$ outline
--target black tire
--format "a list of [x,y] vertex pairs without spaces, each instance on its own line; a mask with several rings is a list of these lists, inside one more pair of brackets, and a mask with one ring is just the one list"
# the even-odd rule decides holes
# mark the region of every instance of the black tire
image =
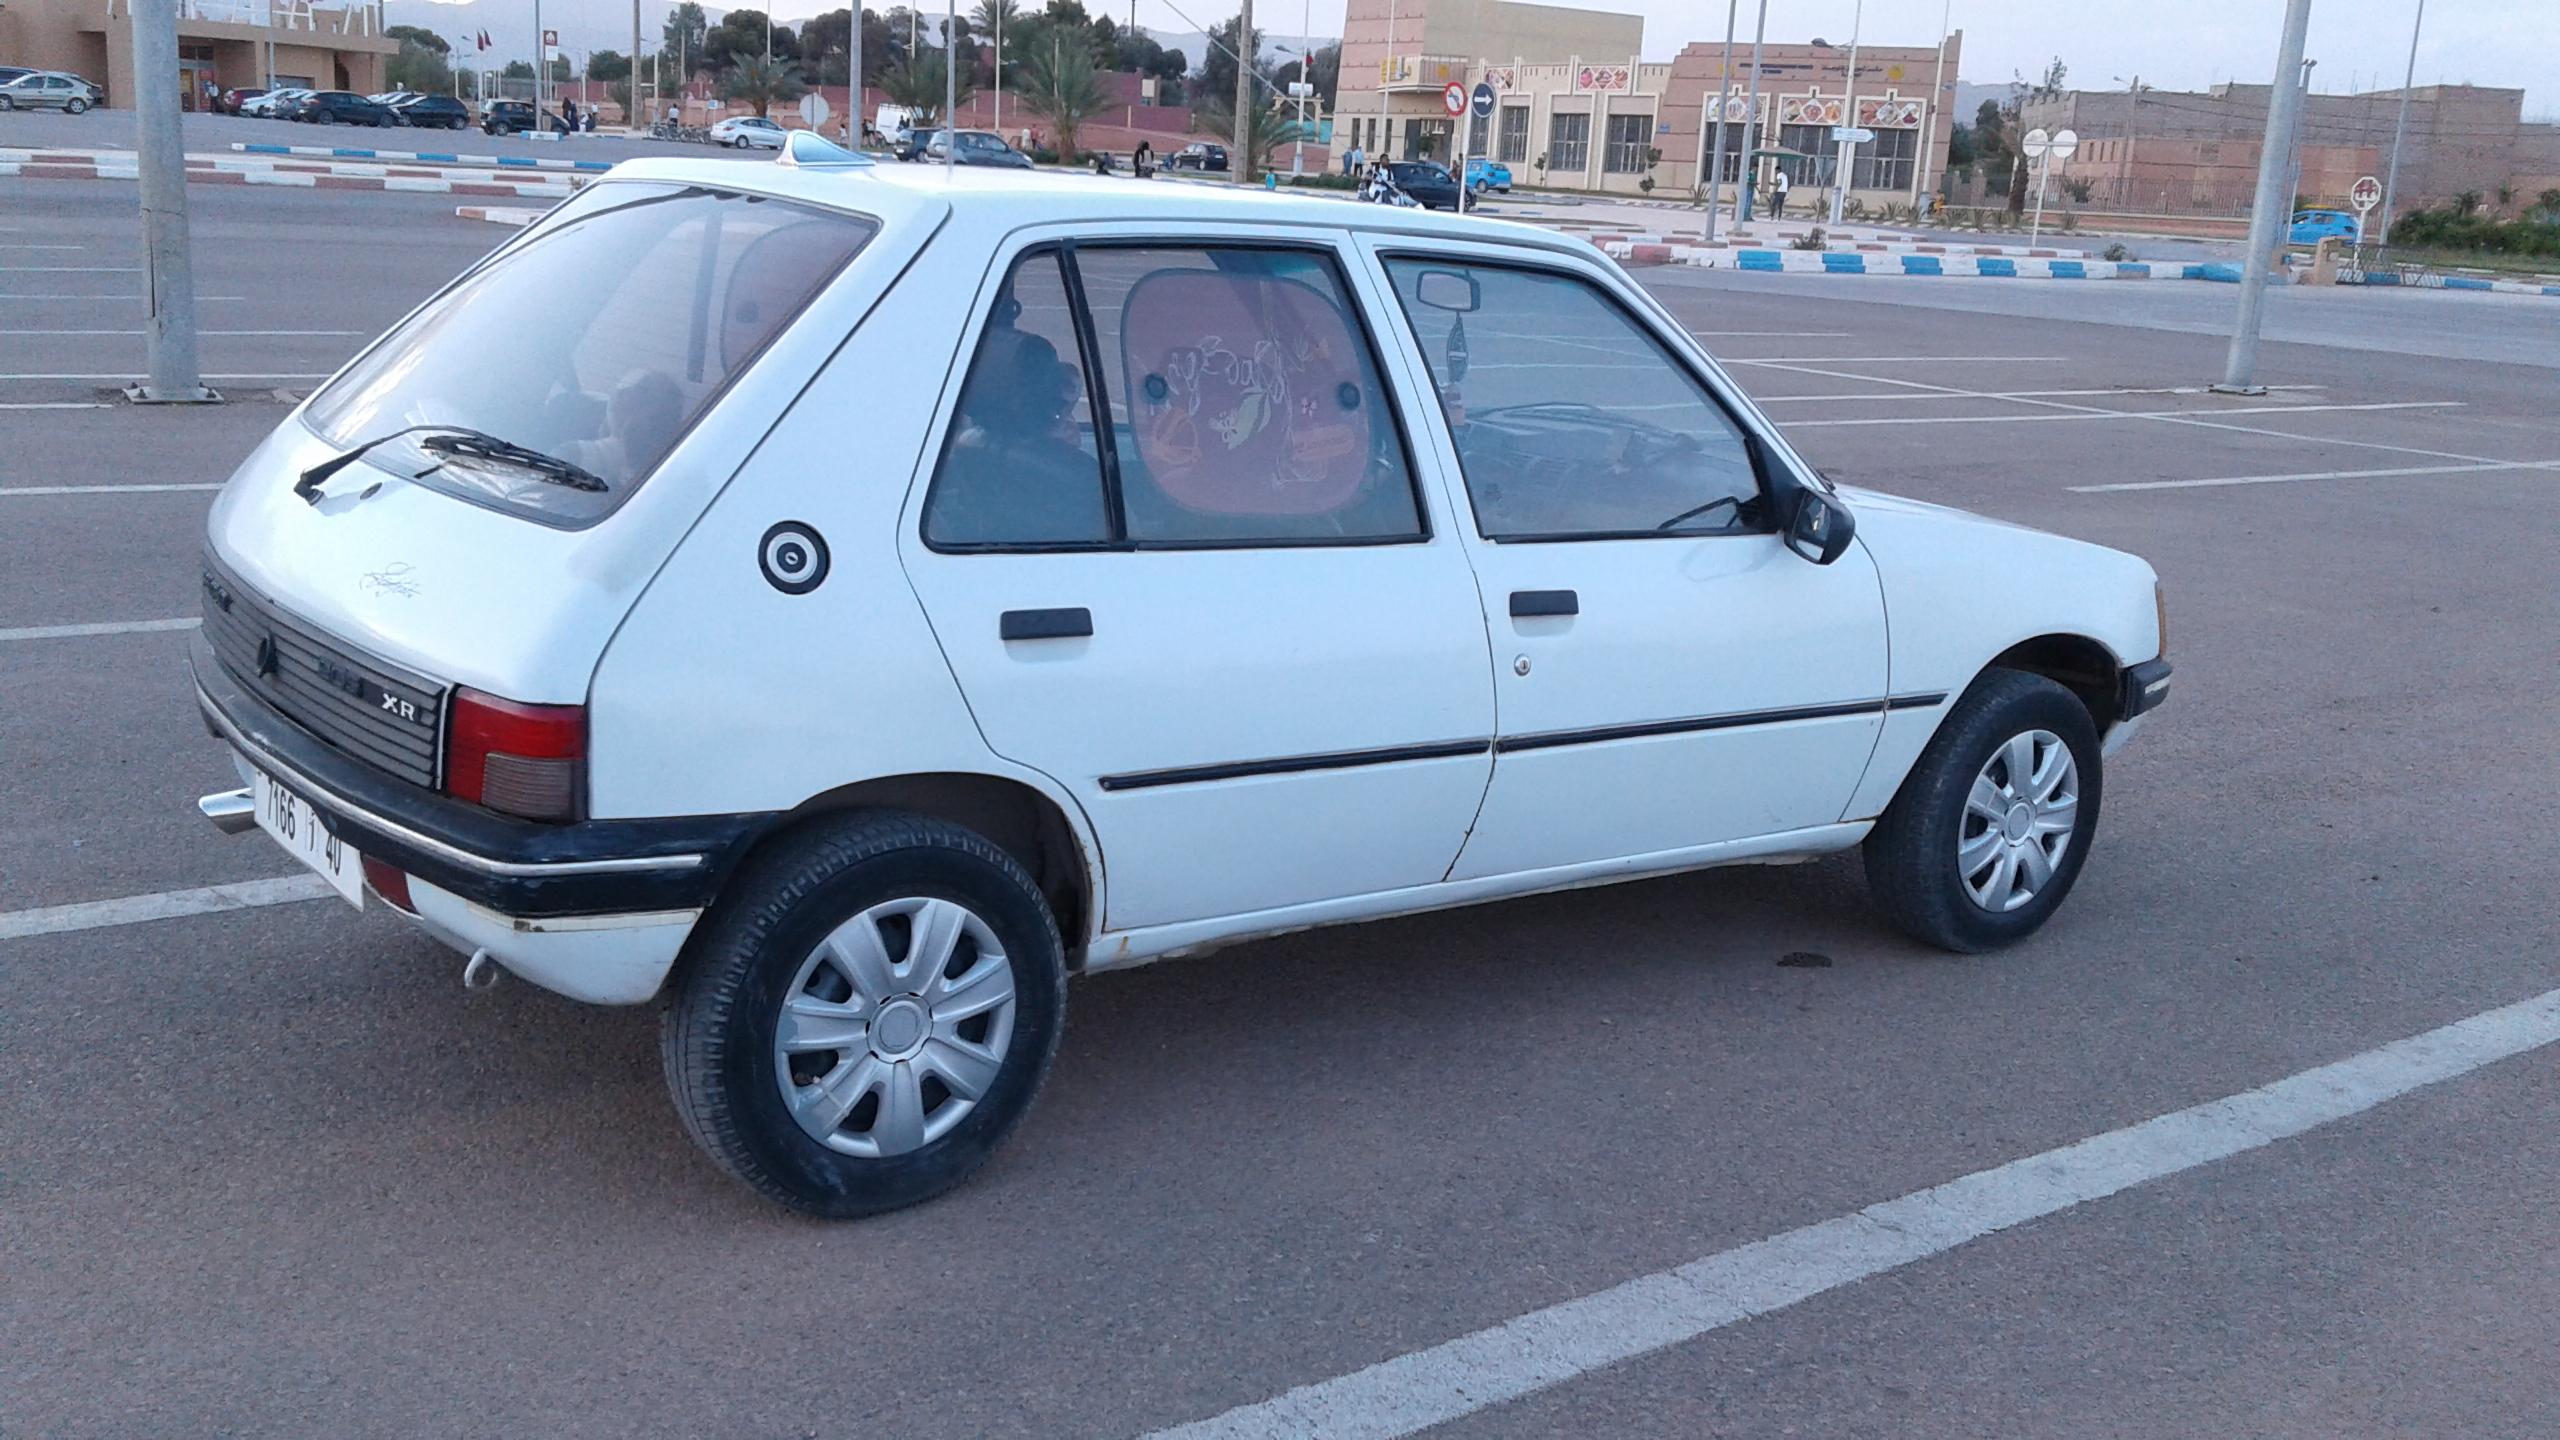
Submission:
[[66,112],[73,115],[84,113],[89,107],[89,103],[84,99],[75,98],[66,102]]
[[[663,1017],[662,1054],[669,1089],[688,1132],[726,1172],[781,1205],[826,1218],[852,1218],[914,1205],[959,1185],[981,1165],[1026,1112],[1051,1066],[1062,1028],[1065,982],[1063,950],[1052,914],[1034,882],[1016,861],[979,835],[953,825],[901,812],[873,811],[819,821],[774,845],[737,878],[688,943],[676,992]],[[787,990],[822,939],[867,908],[909,896],[956,901],[987,923],[1012,969],[1015,1007],[1001,1065],[981,1098],[945,1133],[904,1154],[867,1158],[841,1153],[813,1138],[790,1112],[777,1081],[774,1041]]]
[[[1864,865],[1874,900],[1888,922],[1917,940],[1957,953],[1978,953],[2016,942],[2037,930],[2068,895],[2084,863],[2099,821],[2103,782],[2099,740],[2088,709],[2070,691],[2048,678],[1997,667],[1984,672],[1957,701],[1864,844]],[[1957,857],[1972,783],[2009,738],[2040,729],[2063,739],[2078,772],[2079,799],[2070,837],[2045,884],[2017,909],[1995,911],[1976,901],[1966,888]]]

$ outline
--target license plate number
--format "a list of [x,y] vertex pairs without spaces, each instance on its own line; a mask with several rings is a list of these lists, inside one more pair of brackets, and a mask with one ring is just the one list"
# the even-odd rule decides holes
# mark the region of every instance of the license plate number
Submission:
[[325,879],[350,904],[362,909],[363,880],[358,850],[336,837],[309,803],[263,772],[255,772],[253,788],[255,822],[289,853]]

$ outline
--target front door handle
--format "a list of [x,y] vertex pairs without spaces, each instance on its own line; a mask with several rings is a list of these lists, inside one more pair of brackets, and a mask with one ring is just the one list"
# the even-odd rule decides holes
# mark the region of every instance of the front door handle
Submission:
[[1090,612],[1086,607],[1060,608],[1004,611],[1000,618],[1000,637],[1006,642],[1064,638],[1089,637],[1094,633]]
[[1578,599],[1576,591],[1569,590],[1524,590],[1511,592],[1508,612],[1513,618],[1568,616],[1578,615]]

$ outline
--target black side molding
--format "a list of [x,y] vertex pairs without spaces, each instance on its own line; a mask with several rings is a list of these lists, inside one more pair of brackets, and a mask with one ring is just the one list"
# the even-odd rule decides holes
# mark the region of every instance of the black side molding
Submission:
[[1513,618],[1567,616],[1578,615],[1578,592],[1569,590],[1527,590],[1511,592],[1509,599],[1509,613]]
[[1098,783],[1103,791],[1113,792],[1259,776],[1352,768],[1484,754],[1493,744],[1491,738],[1474,738],[1363,750],[1330,752],[1100,776]]
[[1089,637],[1094,633],[1089,609],[1082,607],[1004,611],[1000,618],[1000,638],[1007,642],[1059,638]]
[[2158,707],[2168,697],[2171,666],[2164,657],[2142,662],[2123,671],[2119,715],[2128,720]]

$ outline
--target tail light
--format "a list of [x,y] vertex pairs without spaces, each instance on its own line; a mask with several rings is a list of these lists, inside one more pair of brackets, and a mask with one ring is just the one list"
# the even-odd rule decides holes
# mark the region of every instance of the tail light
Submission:
[[361,866],[366,882],[380,898],[402,912],[412,915],[419,913],[410,894],[408,874],[369,854],[361,858]]
[[448,730],[445,788],[450,795],[514,817],[562,822],[577,818],[582,793],[586,721],[584,707],[523,704],[464,688],[455,690]]

